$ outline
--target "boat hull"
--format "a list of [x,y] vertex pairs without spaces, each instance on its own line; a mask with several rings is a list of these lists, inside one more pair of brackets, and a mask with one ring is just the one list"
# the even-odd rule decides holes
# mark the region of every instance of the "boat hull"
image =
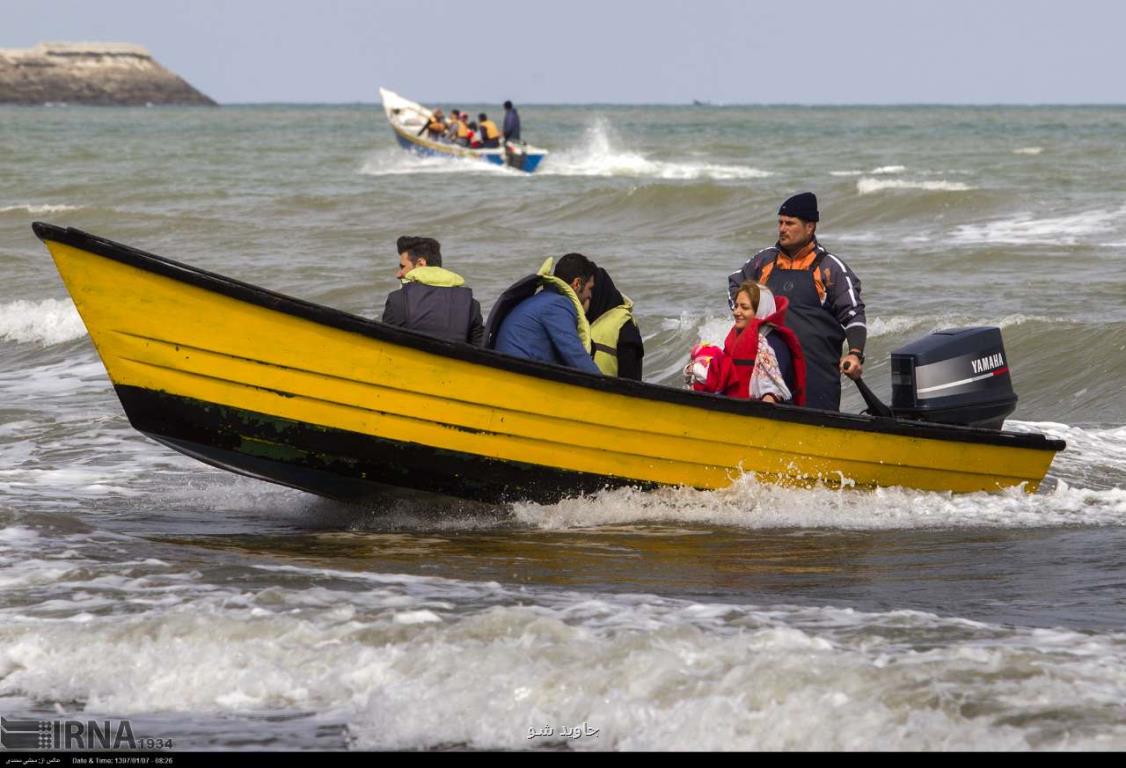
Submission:
[[451,144],[445,144],[413,136],[392,124],[391,128],[400,146],[409,151],[424,157],[446,157],[481,160],[494,165],[511,167],[532,174],[539,166],[545,155],[541,152],[530,151],[524,154],[514,163],[508,160],[504,149],[490,150],[475,150]]
[[115,388],[133,427],[164,444],[213,466],[337,499],[356,500],[385,494],[395,488],[488,502],[520,500],[551,501],[567,496],[637,483],[625,479],[533,465],[517,461],[502,461],[457,450],[436,450],[428,446],[333,428],[135,387],[120,386]]
[[1020,486],[1034,491],[1062,443],[1039,436],[924,424],[735,400],[654,385],[595,376],[431,338],[262,289],[74,230],[36,224],[82,317],[132,424],[140,431],[206,462],[331,497],[357,498],[390,486],[493,502],[521,499],[552,500],[605,487],[675,485],[721,489],[746,472],[777,483],[909,487],[932,490],[978,491]]

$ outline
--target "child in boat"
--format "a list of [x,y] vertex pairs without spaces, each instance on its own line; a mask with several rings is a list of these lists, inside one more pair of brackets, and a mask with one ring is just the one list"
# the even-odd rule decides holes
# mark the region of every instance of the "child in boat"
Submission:
[[483,144],[478,129],[478,124],[475,122],[468,122],[468,133],[467,138],[469,148],[482,148]]

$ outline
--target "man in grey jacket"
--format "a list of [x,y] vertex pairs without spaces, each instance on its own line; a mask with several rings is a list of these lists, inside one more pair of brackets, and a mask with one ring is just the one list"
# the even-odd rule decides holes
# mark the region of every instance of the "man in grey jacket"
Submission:
[[388,295],[381,322],[403,327],[445,340],[481,345],[484,339],[484,328],[480,306],[461,276],[441,267],[440,243],[432,238],[406,236],[398,238],[399,269],[396,275],[402,282],[402,287]]

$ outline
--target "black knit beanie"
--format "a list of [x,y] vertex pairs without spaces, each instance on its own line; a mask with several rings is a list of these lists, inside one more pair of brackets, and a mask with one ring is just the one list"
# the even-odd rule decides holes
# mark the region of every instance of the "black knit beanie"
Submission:
[[815,222],[819,221],[816,196],[810,192],[804,192],[793,196],[786,200],[779,209],[778,214],[797,218],[807,222]]

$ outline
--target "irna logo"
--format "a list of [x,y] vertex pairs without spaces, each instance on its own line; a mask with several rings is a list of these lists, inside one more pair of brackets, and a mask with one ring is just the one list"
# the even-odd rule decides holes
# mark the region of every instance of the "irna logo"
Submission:
[[71,720],[55,721],[15,719],[0,716],[0,745],[9,750],[47,750],[136,749],[141,746],[135,737],[129,720],[91,720],[85,721]]

